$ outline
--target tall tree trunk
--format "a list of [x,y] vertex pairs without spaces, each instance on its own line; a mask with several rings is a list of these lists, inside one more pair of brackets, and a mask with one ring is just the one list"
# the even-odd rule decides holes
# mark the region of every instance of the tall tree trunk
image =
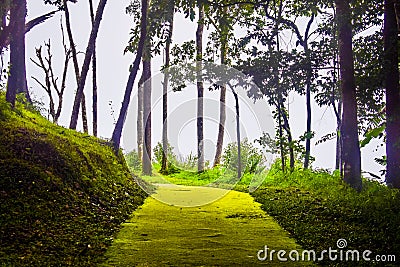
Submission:
[[143,124],[143,72],[138,83],[138,102],[137,123],[137,141],[138,153],[138,157],[142,164],[143,154],[143,141],[144,137]]
[[242,173],[242,168],[241,149],[241,145],[240,126],[240,117],[239,100],[237,92],[233,89],[232,88],[232,92],[233,94],[235,99],[236,117],[236,128],[237,140],[238,152],[237,150],[238,156],[238,163],[237,176],[238,180],[241,179]]
[[279,104],[280,106],[278,110],[279,110],[283,119],[283,127],[287,134],[288,141],[289,145],[289,156],[290,168],[290,172],[293,172],[294,170],[295,160],[293,144],[293,140],[291,131],[288,117],[284,108],[284,104],[283,103],[282,98],[279,99]]
[[163,149],[162,160],[161,172],[165,173],[168,172],[168,125],[167,121],[168,117],[168,91],[169,77],[168,70],[170,63],[170,47],[172,40],[173,24],[174,8],[173,4],[170,13],[171,11],[171,18],[169,22],[169,30],[168,37],[165,48],[165,67],[167,72],[164,73],[163,88],[163,116],[162,149]]
[[118,119],[113,132],[112,136],[113,146],[117,154],[120,146],[120,141],[125,120],[130,101],[132,91],[139,67],[142,58],[144,45],[147,33],[147,22],[148,4],[148,0],[142,0],[141,3],[142,4],[141,11],[141,24],[140,37],[136,56],[132,66],[126,87],[122,104]]
[[204,172],[204,143],[203,122],[203,116],[204,110],[203,112],[204,106],[203,108],[204,102],[203,98],[204,96],[204,87],[201,75],[202,69],[202,57],[203,59],[202,52],[203,54],[202,48],[204,21],[203,22],[204,16],[204,8],[202,4],[200,4],[198,10],[199,8],[199,18],[197,23],[196,40],[196,51],[197,77],[198,75],[197,82],[197,91],[198,95],[197,104],[197,145],[198,149],[197,153],[198,157],[198,172]]
[[14,106],[16,98],[16,94],[21,93],[25,93],[26,98],[29,102],[31,101],[27,87],[26,75],[25,52],[25,18],[27,13],[26,4],[26,0],[13,0],[11,4],[10,11],[10,25],[13,30],[11,35],[10,46],[10,77],[9,77],[6,95],[6,100]]
[[[80,77],[80,73],[77,55],[76,46],[73,37],[70,19],[70,16],[68,7],[67,0],[63,0],[63,5],[66,21],[66,23],[67,33],[70,45],[70,48],[72,52],[72,56],[75,73],[76,81],[78,87],[79,87]],[[87,115],[86,108],[86,104],[85,97],[83,94],[81,102],[82,110],[82,117],[83,129],[85,133],[88,133]]]
[[358,132],[357,112],[356,91],[354,73],[354,64],[352,46],[352,35],[351,12],[349,2],[348,0],[335,0],[338,28],[339,52],[342,96],[343,102],[343,110],[341,131],[342,145],[342,159],[344,166],[344,181],[351,185],[356,190],[360,191],[362,187],[361,172],[361,159]]
[[218,135],[216,147],[216,153],[215,155],[213,167],[215,167],[220,164],[222,155],[224,136],[225,129],[226,115],[226,85],[222,85],[220,90],[220,110]]
[[308,22],[304,36],[303,46],[307,61],[306,70],[306,107],[307,113],[306,133],[306,137],[305,142],[306,140],[305,154],[304,169],[308,169],[309,165],[310,156],[311,148],[311,140],[312,136],[311,127],[312,120],[311,101],[312,74],[313,74],[312,69],[311,54],[308,45],[309,34],[311,26],[314,20],[314,16],[313,14]]
[[[222,154],[224,137],[226,118],[226,86],[224,83],[221,87],[220,96],[219,126],[218,133],[216,148],[216,153],[215,155],[213,167],[215,167],[220,164]],[[219,24],[221,34],[220,39],[221,46],[220,49],[220,61],[221,65],[226,65],[227,50],[228,28],[225,21],[223,19],[227,14],[227,7],[223,7],[223,14],[221,20]]]
[[398,36],[396,16],[395,5],[398,2],[394,0],[385,0],[384,23],[384,54],[385,60],[384,64],[386,91],[386,132],[387,136],[386,143],[387,165],[386,180],[387,184],[395,188],[400,188],[400,97],[399,78],[398,55]]
[[282,172],[284,172],[286,171],[286,167],[285,158],[286,157],[283,145],[283,126],[281,113],[278,107],[278,126],[279,140],[279,144],[281,160],[281,166]]
[[152,157],[151,134],[151,122],[152,122],[151,118],[152,114],[151,109],[151,96],[152,92],[151,75],[151,60],[150,43],[145,45],[145,49],[143,57],[143,109],[144,136],[144,144],[142,164],[142,173],[145,175],[152,175]]
[[107,0],[100,0],[97,10],[93,26],[90,35],[87,47],[83,64],[80,77],[79,82],[78,88],[75,96],[73,108],[71,116],[70,127],[72,129],[76,129],[79,112],[80,104],[82,100],[83,96],[83,92],[85,85],[87,76],[95,47],[95,43],[96,41],[99,28],[102,17]]
[[[98,112],[97,105],[97,66],[96,49],[96,45],[94,48],[92,59],[92,80],[93,94],[92,98],[93,104],[92,110],[93,114],[93,135],[97,137]],[[94,21],[95,19],[94,14],[93,1],[89,0],[90,12],[91,19],[92,23],[92,28],[94,25]]]
[[[341,125],[341,121],[340,117],[338,117],[337,120],[337,125],[336,132],[337,130],[336,143],[336,152],[335,169],[340,171],[341,175],[342,174],[342,170],[341,165],[342,167],[341,158],[342,150],[341,143],[342,145],[340,131]],[[340,100],[338,104],[338,112],[339,116],[342,114],[342,101]]]
[[306,112],[307,116],[306,129],[306,139],[305,137],[306,145],[305,150],[304,169],[308,169],[309,165],[310,154],[311,148],[311,125],[312,121],[311,102],[311,81],[312,69],[310,55],[307,42],[308,42],[306,35],[304,47],[305,53],[307,56],[307,67],[306,88]]
[[84,133],[88,133],[89,130],[88,129],[87,113],[86,106],[86,101],[84,93],[82,96],[81,107],[82,105],[82,121],[83,129]]

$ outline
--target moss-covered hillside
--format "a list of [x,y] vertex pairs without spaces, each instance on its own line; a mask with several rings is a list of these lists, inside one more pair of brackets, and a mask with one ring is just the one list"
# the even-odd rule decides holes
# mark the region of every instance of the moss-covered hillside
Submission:
[[20,102],[13,111],[5,101],[4,92],[0,94],[0,266],[93,266],[100,260],[102,254],[111,242],[113,233],[134,209],[143,202],[145,195],[132,178],[123,157],[116,157],[112,150],[105,141],[54,125],[35,112],[27,111]]

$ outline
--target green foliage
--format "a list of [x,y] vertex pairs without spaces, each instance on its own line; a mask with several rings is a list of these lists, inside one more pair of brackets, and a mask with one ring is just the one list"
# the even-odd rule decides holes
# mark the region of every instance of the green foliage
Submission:
[[[262,152],[251,143],[246,139],[242,140],[240,145],[241,149],[241,160],[242,164],[243,174],[247,174],[247,173],[251,174],[258,173],[265,169],[265,165],[266,161],[264,156]],[[236,171],[238,167],[238,146],[236,142],[227,145],[224,151],[222,158],[223,161],[222,166],[227,170]]]
[[[160,164],[162,163],[162,158],[164,153],[162,143],[160,142],[158,142],[156,146],[153,149],[154,157],[156,161]],[[168,162],[176,162],[176,156],[173,151],[173,147],[168,143],[168,150],[166,153]]]
[[[169,41],[169,24],[172,19],[174,15],[175,1],[157,0],[149,2],[148,21],[147,25],[148,35],[147,41],[150,45],[151,55],[158,55],[162,52],[162,47],[165,43]],[[128,52],[135,53],[139,42],[140,33],[141,5],[141,1],[132,0],[126,9],[126,13],[132,16],[135,24],[135,26],[131,31],[130,35],[131,35],[128,45],[125,49],[124,53]]]
[[[345,249],[371,250],[374,255],[380,254],[385,255],[394,254],[398,257],[398,252],[400,248],[400,238],[398,234],[400,229],[400,191],[389,188],[375,181],[363,180],[363,191],[358,193],[343,182],[338,173],[330,174],[324,171],[297,170],[291,174],[281,173],[278,167],[273,167],[270,171],[263,187],[252,194],[262,205],[263,209],[271,215],[287,230],[293,235],[300,245],[307,249],[321,251],[330,246],[335,247],[336,241],[340,238],[345,238],[349,246]],[[348,262],[340,262],[337,266],[348,266]],[[329,265],[333,262],[322,262],[323,265]],[[359,266],[365,266],[366,262],[361,262]]]
[[361,148],[366,146],[372,139],[376,138],[380,137],[379,138],[383,137],[385,129],[386,129],[386,125],[381,125],[381,126],[374,128],[365,133],[365,137],[362,141],[361,139],[360,146]]
[[[174,173],[178,171],[178,170],[175,166],[177,163],[177,158],[173,151],[173,147],[168,143],[168,152],[166,153],[167,155],[167,168],[166,172],[169,173]],[[154,146],[153,152],[155,159],[160,166],[162,163],[162,158],[164,153],[162,145],[159,141],[155,147]]]
[[0,114],[7,114],[0,119],[0,232],[2,243],[0,250],[0,262],[5,266],[64,266],[69,265],[80,266],[92,265],[101,260],[101,255],[111,243],[113,234],[132,211],[143,202],[145,194],[137,185],[129,172],[122,155],[116,156],[113,150],[106,141],[54,125],[35,112],[27,110],[21,102],[17,102],[13,111],[5,101],[4,94],[0,94]]
[[139,158],[138,152],[136,150],[132,150],[132,151],[126,154],[125,156],[125,160],[129,169],[133,172],[135,173],[139,173],[141,171],[142,165],[142,160],[143,159]]
[[185,157],[181,157],[178,159],[177,166],[185,170],[188,170],[193,171],[197,169],[197,163],[198,159],[197,155],[196,155],[191,152],[190,153],[189,155]]

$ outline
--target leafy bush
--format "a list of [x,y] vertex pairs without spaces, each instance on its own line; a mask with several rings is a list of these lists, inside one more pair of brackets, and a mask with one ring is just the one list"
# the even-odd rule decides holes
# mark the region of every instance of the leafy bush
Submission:
[[[242,140],[240,145],[241,149],[241,156],[242,168],[243,174],[249,173],[251,174],[258,173],[262,172],[265,168],[266,160],[262,152],[251,143],[246,139]],[[238,166],[238,146],[236,142],[228,144],[224,151],[222,159],[223,159],[223,166],[226,170],[233,171],[237,170]]]
[[125,160],[130,170],[134,172],[134,173],[139,172],[141,171],[142,165],[142,161],[139,156],[138,152],[136,150],[132,150],[132,151],[126,154],[125,156]]
[[[176,165],[177,161],[176,156],[173,151],[173,147],[168,143],[167,162],[167,167],[166,174],[170,173],[174,173],[178,171],[178,170],[175,165]],[[162,163],[162,158],[164,153],[163,148],[161,142],[158,142],[156,146],[154,147],[153,151],[155,160],[157,161],[160,166]]]
[[[155,147],[154,147],[153,151],[155,160],[160,164],[162,163],[162,158],[164,153],[162,143],[160,142],[159,141]],[[176,161],[176,157],[174,153],[173,152],[173,147],[168,143],[167,160],[169,161],[167,162]]]

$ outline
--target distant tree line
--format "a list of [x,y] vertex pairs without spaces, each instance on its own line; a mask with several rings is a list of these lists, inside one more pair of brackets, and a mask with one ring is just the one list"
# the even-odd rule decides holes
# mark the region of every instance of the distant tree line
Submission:
[[[136,26],[131,30],[131,38],[125,51],[136,54],[129,71],[129,76],[117,122],[111,138],[116,152],[119,151],[121,136],[134,85],[140,68],[142,72],[138,85],[138,116],[137,129],[138,151],[142,161],[142,173],[148,175],[152,174],[151,117],[151,82],[152,58],[164,54],[164,69],[185,60],[196,61],[198,69],[207,60],[236,68],[251,77],[261,90],[263,96],[248,94],[255,99],[263,97],[273,109],[276,122],[276,140],[269,140],[267,135],[260,137],[259,142],[274,145],[281,158],[282,171],[292,171],[296,160],[302,160],[304,169],[310,168],[312,160],[311,143],[315,134],[311,125],[313,112],[311,103],[313,99],[321,106],[330,106],[336,115],[337,132],[327,134],[316,144],[336,138],[336,167],[341,173],[345,181],[358,190],[362,189],[360,135],[367,138],[361,142],[364,146],[373,138],[381,136],[386,144],[386,157],[377,161],[386,165],[386,181],[389,186],[400,188],[400,129],[399,36],[400,6],[396,0],[373,1],[321,0],[292,1],[280,0],[251,1],[211,0],[186,1],[174,0],[132,0],[126,10],[132,17]],[[84,132],[89,132],[86,115],[85,88],[88,73],[91,65],[93,73],[93,134],[97,135],[97,68],[96,39],[107,0],[99,0],[96,12],[92,0],[89,1],[92,26],[82,66],[78,64],[76,47],[72,33],[68,6],[77,1],[45,0],[46,4],[54,5],[56,10],[26,23],[26,0],[5,0],[0,5],[0,51],[2,55],[9,46],[10,62],[6,99],[14,106],[17,93],[23,93],[27,101],[31,101],[27,85],[25,54],[25,33],[49,18],[56,12],[63,12],[64,22],[69,44],[64,41],[65,54],[64,69],[60,85],[52,69],[50,42],[46,43],[47,55],[43,58],[41,47],[37,49],[37,59],[33,61],[45,73],[45,81],[35,80],[47,93],[50,99],[50,115],[56,123],[61,111],[67,65],[72,58],[76,82],[76,91],[70,123],[70,129],[76,129],[81,109]],[[292,92],[304,96],[304,106],[307,116],[304,134],[297,138],[292,133],[287,99]],[[204,85],[202,79],[196,81],[197,91],[197,168],[199,172],[204,171]],[[188,19],[197,23],[194,40],[180,45],[173,43],[174,15],[181,12]],[[212,165],[218,166],[221,162],[226,114],[225,107],[227,86],[219,86],[220,94],[220,124],[217,134],[216,154]],[[163,122],[162,149],[168,150],[167,124],[169,79],[166,72],[163,84]],[[168,172],[168,158],[165,154],[161,161],[162,172]],[[236,36],[236,27],[245,28],[246,36]],[[209,39],[204,41],[204,28],[210,29]],[[58,105],[52,98],[55,91],[58,96]]]

